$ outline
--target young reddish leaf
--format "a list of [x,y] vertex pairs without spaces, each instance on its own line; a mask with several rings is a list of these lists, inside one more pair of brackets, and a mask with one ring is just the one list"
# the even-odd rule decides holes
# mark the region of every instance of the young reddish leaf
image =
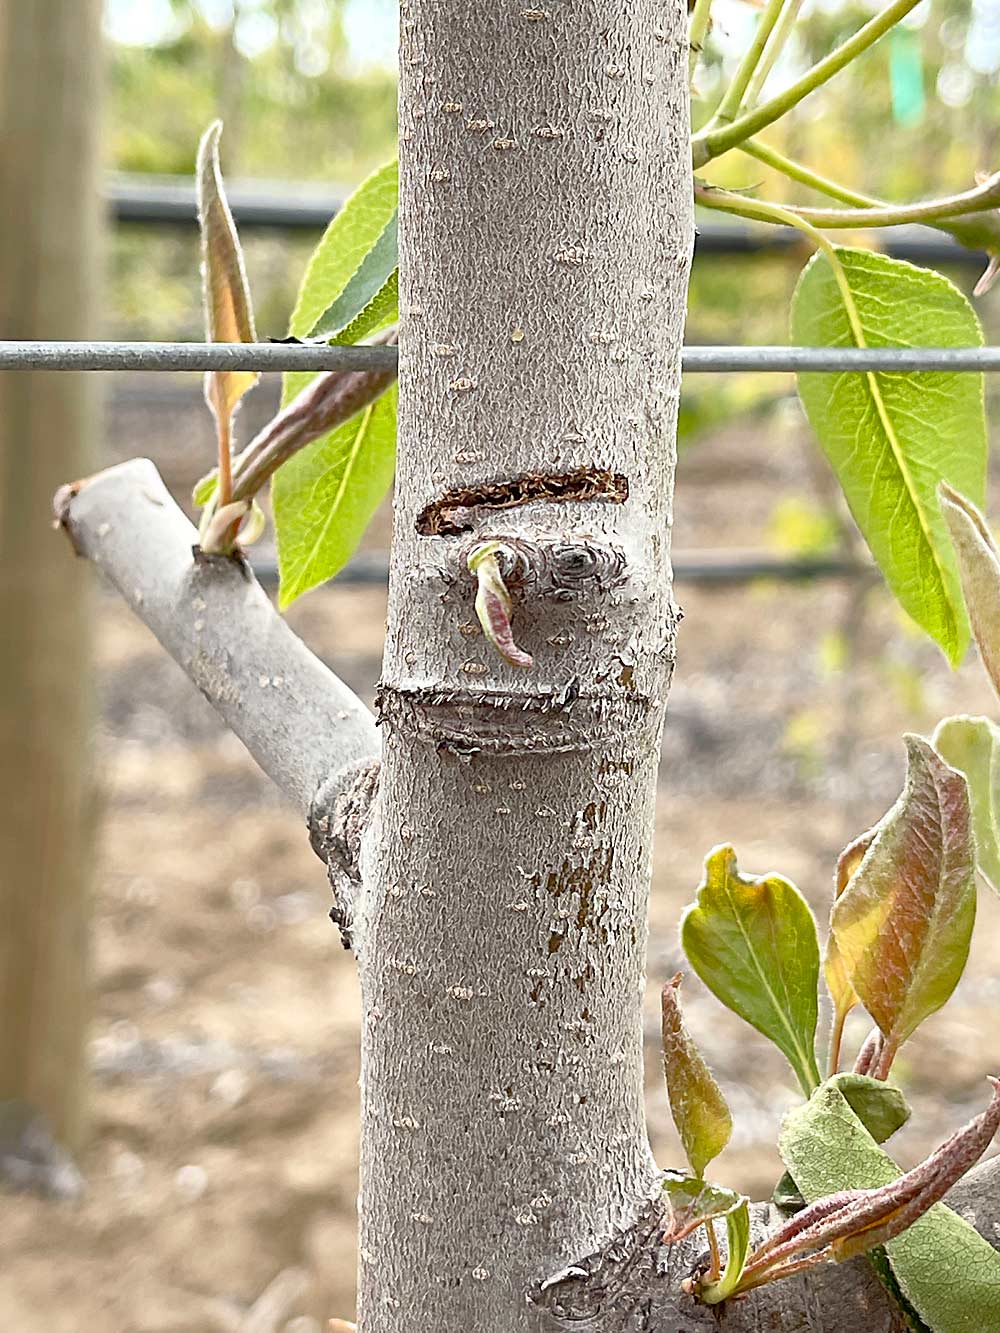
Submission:
[[663,1243],[668,1244],[679,1241],[703,1224],[724,1216],[745,1201],[745,1197],[731,1190],[707,1183],[700,1177],[686,1176],[678,1172],[668,1172],[663,1180],[662,1189],[670,1211],[670,1224],[663,1234]]
[[1000,728],[987,717],[956,716],[943,720],[934,732],[933,745],[945,761],[964,774],[969,786],[977,854],[977,866],[982,877],[996,893],[1000,894]]
[[[197,187],[202,253],[203,296],[207,339],[212,342],[232,343],[256,341],[251,302],[241,249],[225,193],[219,161],[219,141],[222,130],[222,121],[215,121],[206,131],[199,146],[197,161]],[[207,371],[205,378],[205,400],[216,418],[220,452],[220,503],[227,504],[231,497],[228,474],[232,417],[242,397],[259,379],[258,371]]]
[[475,600],[475,610],[485,637],[503,659],[513,666],[524,668],[532,668],[533,658],[515,644],[511,623],[512,601],[503,580],[497,557],[501,549],[501,542],[490,542],[474,549],[467,558],[468,569],[477,578],[477,594]]
[[788,1059],[806,1095],[820,1083],[814,1049],[818,1007],[819,952],[814,918],[796,887],[778,875],[750,879],[739,874],[734,849],[726,844],[713,850],[705,861],[705,876],[695,904],[686,909],[681,924],[681,943],[694,970],[716,997],[778,1046]]
[[664,1070],[672,1116],[689,1163],[696,1177],[701,1178],[707,1165],[726,1147],[732,1133],[732,1118],[720,1088],[683,1023],[678,996],[682,976],[678,974],[663,987],[661,998]]
[[970,620],[982,661],[996,692],[1000,697],[1000,553],[985,518],[976,505],[946,483],[941,483],[938,493],[941,508],[958,560],[962,588]]
[[851,984],[885,1036],[884,1051],[873,1074],[883,1077],[895,1052],[924,1018],[942,1006],[951,994],[965,966],[975,914],[974,855],[968,787],[963,776],[945,764],[926,741],[913,735],[906,737],[909,769],[903,794],[878,827],[875,838],[832,913],[832,927]]

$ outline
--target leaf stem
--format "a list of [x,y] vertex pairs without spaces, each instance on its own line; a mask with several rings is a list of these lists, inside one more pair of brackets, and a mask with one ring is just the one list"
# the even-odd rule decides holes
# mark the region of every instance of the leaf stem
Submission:
[[761,162],[789,178],[852,207],[865,208],[881,208],[887,206],[885,201],[853,191],[799,163],[758,140],[751,138],[738,144],[739,151]]
[[898,1050],[898,1042],[885,1037],[884,1038],[876,1060],[871,1070],[871,1077],[880,1081],[886,1081]]
[[920,0],[894,0],[887,8],[877,15],[831,53],[779,94],[721,127],[711,124],[692,137],[692,159],[696,169],[746,140],[780,118],[811,93],[823,85],[871,46],[914,8]]
[[724,95],[706,131],[710,131],[713,126],[733,122],[739,114],[746,92],[764,51],[767,42],[788,0],[769,0],[757,26],[754,37]]
[[709,1217],[704,1224],[707,1235],[710,1254],[710,1268],[705,1281],[713,1283],[719,1280],[722,1269],[721,1255],[713,1220]]
[[751,108],[757,104],[764,84],[782,51],[798,16],[803,0],[790,0],[783,10],[769,38],[762,57],[746,90],[744,103]]
[[832,243],[810,222],[785,207],[737,195],[725,190],[695,183],[695,201],[702,206],[755,220],[792,226],[804,233],[828,260],[842,298],[855,345],[862,348],[867,346],[859,313],[842,265]]
[[218,486],[218,507],[222,507],[230,503],[233,497],[232,459],[231,448],[231,419],[224,403],[220,403],[220,409],[217,416],[218,466],[219,479]]
[[697,0],[691,17],[689,32],[689,78],[692,82],[699,57],[702,51],[709,26],[712,0]]
[[788,211],[818,227],[833,228],[882,227],[939,221],[993,209],[1000,205],[1000,173],[992,176],[981,185],[959,194],[921,202],[893,206],[834,209],[827,210],[788,205],[782,206]]
[[838,1073],[840,1061],[845,1024],[850,1008],[838,1007],[835,1012],[830,1037],[827,1078],[831,1078]]

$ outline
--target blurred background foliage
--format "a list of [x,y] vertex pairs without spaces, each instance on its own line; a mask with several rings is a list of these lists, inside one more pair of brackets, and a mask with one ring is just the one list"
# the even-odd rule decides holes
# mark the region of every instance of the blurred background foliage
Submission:
[[[112,50],[111,165],[116,172],[191,178],[199,135],[212,118],[224,119],[223,165],[232,188],[243,180],[285,196],[299,186],[341,196],[394,151],[396,131],[396,4],[392,0],[108,0],[106,24]],[[762,137],[782,152],[863,191],[900,201],[969,187],[976,171],[1000,167],[1000,0],[924,0],[903,25]],[[107,336],[184,339],[201,336],[195,233],[133,226],[115,229]],[[694,265],[687,339],[712,343],[779,343],[787,341],[787,313],[796,277],[809,251],[805,245],[780,254],[712,257]],[[792,393],[791,379],[746,375],[687,379],[680,420],[681,448],[730,421],[770,419]],[[260,332],[282,334],[314,236],[255,230],[244,237]],[[763,96],[772,95],[864,22],[881,4],[842,0],[806,0],[795,32],[765,85]],[[745,0],[715,0],[712,28],[696,75],[695,128],[710,115],[756,24],[759,10]],[[818,204],[818,197],[735,151],[711,166],[712,180],[778,200]],[[992,341],[1000,334],[995,295],[979,305]],[[975,268],[956,267],[948,274],[967,293],[976,279]],[[839,234],[844,243],[879,244],[879,234]],[[812,526],[804,548],[816,551],[822,523]],[[788,516],[777,522],[780,546],[788,547]],[[787,433],[775,417],[776,439]]]

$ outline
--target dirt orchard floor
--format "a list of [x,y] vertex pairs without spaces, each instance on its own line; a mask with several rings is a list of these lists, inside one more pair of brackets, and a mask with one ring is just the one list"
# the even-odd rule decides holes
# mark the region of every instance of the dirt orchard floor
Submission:
[[[97,635],[103,710],[95,763],[105,805],[95,904],[91,1139],[82,1162],[86,1191],[72,1203],[0,1196],[0,1329],[14,1333],[319,1333],[329,1315],[349,1316],[353,1307],[359,1004],[354,966],[326,918],[328,887],[301,826],[144,629],[108,596],[102,601]],[[686,614],[664,748],[657,826],[646,1019],[649,1123],[659,1162],[679,1163],[657,1063],[657,986],[684,965],[675,930],[711,846],[732,841],[745,871],[779,870],[797,883],[825,920],[834,859],[849,838],[879,817],[899,792],[903,730],[927,731],[947,712],[996,712],[973,660],[954,676],[877,589],[862,599],[854,586],[828,583],[677,589]],[[897,1070],[915,1111],[893,1149],[907,1165],[985,1102],[985,1074],[1000,1066],[997,1026],[1000,903],[983,894],[971,965],[954,1000],[905,1049]],[[733,430],[685,455],[680,470],[675,549],[759,547],[775,502],[814,485],[814,467],[794,440]],[[725,1088],[737,1122],[732,1144],[713,1167],[713,1177],[762,1197],[781,1170],[773,1146],[779,1117],[796,1096],[779,1053],[743,1026],[689,976],[683,992],[688,1020]],[[306,598],[289,618],[351,685],[370,698],[381,649],[385,604],[380,588],[341,587]],[[193,470],[174,454],[167,472],[180,490]],[[848,1029],[851,1052],[867,1031],[859,1018]],[[370,541],[385,541],[384,515]],[[836,666],[846,640],[849,670]]]

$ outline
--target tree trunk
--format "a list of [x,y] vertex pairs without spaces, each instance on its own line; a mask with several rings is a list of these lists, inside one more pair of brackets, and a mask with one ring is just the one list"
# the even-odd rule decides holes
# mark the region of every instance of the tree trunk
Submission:
[[[87,1005],[87,888],[92,857],[89,743],[92,718],[90,668],[91,615],[87,572],[67,565],[65,554],[51,541],[49,503],[54,486],[91,468],[97,382],[83,374],[0,374],[0,713],[0,753],[3,757],[0,807],[0,1102],[16,1102],[22,1113],[4,1116],[6,1125],[40,1111],[63,1144],[79,1146],[83,1123],[82,1079]],[[99,217],[100,0],[0,0],[0,339],[73,338],[96,334]]]
[[[361,1332],[507,1333],[527,1326],[527,1289],[634,1217],[656,1187],[643,1121],[641,1004],[655,782],[664,705],[675,651],[669,549],[675,418],[692,228],[684,8],[648,0],[611,8],[594,0],[545,8],[475,5],[466,0],[414,0],[402,7],[400,117],[401,348],[398,464],[387,649],[380,698],[385,748],[376,811],[362,855],[364,890],[356,927],[364,1002],[360,1300]],[[529,671],[506,665],[477,631],[467,555],[489,539],[505,542],[517,637],[536,659]]]

